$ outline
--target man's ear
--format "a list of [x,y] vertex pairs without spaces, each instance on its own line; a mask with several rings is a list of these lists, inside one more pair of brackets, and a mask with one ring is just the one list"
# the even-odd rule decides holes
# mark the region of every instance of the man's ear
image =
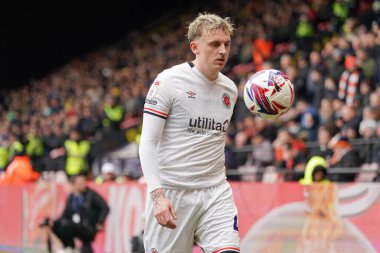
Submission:
[[199,49],[198,44],[196,41],[191,41],[190,43],[190,47],[192,51],[194,54],[198,54],[199,53]]

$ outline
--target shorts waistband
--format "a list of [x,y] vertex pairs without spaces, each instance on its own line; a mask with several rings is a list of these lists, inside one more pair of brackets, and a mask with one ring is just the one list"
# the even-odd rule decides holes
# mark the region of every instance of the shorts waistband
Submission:
[[174,186],[170,185],[162,184],[163,189],[176,190],[195,190],[199,191],[212,189],[216,187],[218,187],[225,184],[228,184],[228,181],[226,180],[223,181],[213,185],[210,185],[202,187],[186,187]]

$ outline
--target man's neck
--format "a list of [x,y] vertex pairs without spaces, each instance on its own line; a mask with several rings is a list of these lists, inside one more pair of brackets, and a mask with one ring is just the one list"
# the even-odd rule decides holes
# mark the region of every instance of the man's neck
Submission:
[[193,62],[198,71],[204,75],[205,77],[211,81],[213,81],[217,79],[219,72],[219,71],[215,73],[211,72],[210,69],[205,66],[201,65],[197,60],[194,60]]
[[86,192],[87,188],[82,191],[77,190],[79,191],[73,191],[73,194],[77,196],[78,196]]

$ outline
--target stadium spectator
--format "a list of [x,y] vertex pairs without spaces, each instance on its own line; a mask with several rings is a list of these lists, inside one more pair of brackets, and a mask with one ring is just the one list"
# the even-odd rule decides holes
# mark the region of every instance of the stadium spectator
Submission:
[[262,70],[263,68],[263,63],[271,57],[272,50],[273,46],[273,42],[268,39],[266,34],[264,31],[260,30],[256,39],[254,40],[253,45],[253,61],[256,67],[256,71]]
[[120,183],[124,181],[122,177],[118,177],[118,173],[119,174],[116,167],[113,163],[109,162],[105,162],[107,163],[102,164],[101,169],[101,175],[97,176],[95,180],[96,183],[99,184],[105,183],[116,182]]
[[7,141],[1,138],[0,139],[0,173],[3,172],[8,164],[8,146]]
[[[338,83],[342,74],[344,71],[345,70],[344,65],[344,60],[343,53],[339,49],[334,47],[334,48],[331,53],[331,54],[328,59],[326,59],[327,64],[328,76],[330,76],[334,82],[334,83]],[[326,44],[325,48],[326,48],[328,44]]]
[[[350,143],[347,138],[340,138],[336,143],[332,144],[332,148],[333,152],[332,156],[329,162],[331,168],[336,168],[342,170],[346,168],[356,168],[360,166],[360,161],[358,153],[352,149],[352,145]],[[353,172],[353,173],[348,172],[346,173],[341,173],[333,175],[331,179],[334,181],[347,182],[354,181],[357,173]]]
[[99,129],[100,121],[96,114],[94,113],[92,108],[90,107],[92,106],[85,106],[87,107],[83,107],[81,111],[81,115],[78,124],[78,131],[82,133],[85,138],[90,138],[95,135],[96,131]]
[[9,137],[9,142],[11,143],[9,149],[9,160],[12,161],[16,155],[17,154],[25,154],[25,148],[21,140],[20,141],[21,137],[19,137],[13,134],[10,134]]
[[[324,81],[323,97],[322,101],[324,99],[332,100],[338,97],[338,92],[336,83],[332,77],[331,76],[327,76]],[[322,104],[321,105],[322,107]]]
[[309,149],[309,157],[319,156],[324,158],[328,160],[329,159],[330,159],[332,155],[332,151],[330,147],[329,148],[329,144],[334,134],[334,130],[332,128],[325,125],[321,125],[319,128],[318,133],[318,142],[317,147],[314,147]]
[[227,179],[230,180],[236,181],[240,181],[240,175],[237,175],[237,170],[239,166],[237,159],[239,153],[238,153],[234,150],[233,149],[235,145],[234,144],[234,137],[232,133],[227,133],[225,137],[226,141],[225,142],[225,164],[227,172],[232,172],[233,174],[231,175],[227,175]]
[[375,120],[371,119],[368,119],[361,121],[360,125],[359,130],[360,135],[362,136],[364,141],[364,145],[359,149],[360,161],[365,164],[371,164],[376,161],[375,157],[376,151],[376,145],[374,144],[376,139],[376,132],[378,123]]
[[262,181],[263,175],[265,172],[266,167],[270,165],[273,165],[274,157],[272,146],[270,141],[263,136],[265,135],[261,132],[257,132],[251,139],[252,147],[252,165],[257,168],[256,179],[256,181]]
[[[104,114],[102,124],[103,122],[103,127],[113,129],[119,129],[124,116],[124,109],[119,100],[119,96],[115,96],[109,95],[110,96],[106,96],[104,105],[103,106]],[[118,88],[113,88],[118,91],[115,92],[118,93],[119,89]]]
[[278,136],[276,140],[274,140],[273,144],[275,155],[275,159],[276,165],[280,168],[284,168],[290,173],[286,179],[291,181],[292,177],[292,172],[298,170],[303,170],[306,162],[305,157],[305,146],[303,141],[294,137],[287,129],[279,129]]
[[369,56],[367,51],[363,49],[360,49],[356,51],[356,52],[358,59],[358,65],[361,69],[363,73],[364,78],[368,80],[371,83],[373,83],[375,78],[376,72],[376,63],[374,59],[370,56]]
[[235,139],[235,146],[238,151],[237,152],[235,156],[236,162],[238,166],[245,165],[248,159],[248,154],[240,149],[243,149],[247,144],[248,146],[250,140],[247,136],[243,131],[241,131],[237,133]]
[[245,104],[243,94],[245,85],[247,80],[245,79],[243,79],[237,84],[238,88],[238,96],[237,101],[235,107],[234,117],[233,120],[235,121],[237,129],[241,128],[240,124],[241,125],[244,119],[245,118],[250,116],[250,113]]
[[298,19],[298,23],[296,29],[297,44],[297,48],[302,51],[309,52],[310,52],[312,47],[313,37],[314,30],[313,25],[306,13],[302,13],[299,17]]
[[42,158],[44,153],[44,149],[42,139],[38,136],[36,128],[32,127],[29,131],[25,133],[27,141],[26,145],[25,146],[26,151],[26,155],[30,157],[32,163],[32,167],[36,170],[40,172],[44,171]]
[[348,126],[343,129],[342,129],[341,133],[350,141],[357,139],[359,136],[359,135],[358,131],[356,127],[352,125],[348,125]]
[[299,136],[305,140],[306,141],[315,141],[317,140],[319,124],[319,116],[317,113],[313,113],[309,111],[307,111],[303,116],[303,123],[300,130]]
[[365,78],[360,84],[359,90],[360,94],[358,94],[359,100],[360,101],[359,103],[361,108],[368,106],[370,102],[370,95],[372,91],[372,89],[370,84],[367,79],[366,81]]
[[64,144],[67,137],[64,134],[62,127],[58,125],[54,125],[52,131],[50,128],[46,128],[47,131],[44,133],[47,135],[42,136],[45,150],[46,154],[44,163],[46,171],[64,171],[65,167],[65,151]]
[[357,112],[353,106],[344,105],[341,111],[342,114],[341,117],[343,124],[341,127],[341,131],[344,136],[349,135],[349,132],[354,133],[356,137],[357,135],[356,133],[358,132],[360,121],[360,115],[357,115]]
[[317,51],[312,51],[310,54],[310,64],[308,73],[306,81],[306,99],[311,102],[311,104],[315,107],[319,107],[321,99],[322,99],[324,87],[323,82],[324,84],[324,76],[326,71],[325,66],[322,60],[321,54]]
[[347,56],[345,60],[345,70],[342,74],[339,82],[339,86],[338,95],[339,99],[344,100],[347,105],[351,105],[351,107],[354,103],[354,99],[358,90],[359,90],[359,85],[361,81],[362,77],[360,70],[358,68],[357,58],[354,56]]
[[320,123],[323,124],[332,124],[334,119],[334,111],[332,110],[333,104],[333,100],[332,100],[325,98],[323,99],[322,99],[320,108],[319,109],[319,115]]
[[105,101],[103,105],[102,112],[102,123],[103,129],[102,136],[103,140],[107,140],[104,144],[107,150],[115,149],[126,143],[126,139],[125,138],[124,133],[121,128],[122,123],[125,115],[125,108],[121,102],[120,91],[120,87],[112,87],[111,92],[105,96]]
[[324,183],[329,182],[327,179],[327,172],[328,164],[326,159],[320,156],[314,156],[309,159],[309,160],[306,165],[303,178],[299,180],[300,183],[304,185],[310,185],[314,183],[315,182]]
[[369,99],[369,105],[374,108],[377,108],[377,111],[380,107],[380,91],[379,93],[380,89],[378,87],[376,91],[376,92],[371,93]]
[[89,171],[89,155],[91,146],[89,141],[81,138],[80,134],[77,129],[73,129],[70,133],[69,139],[65,141],[64,145],[66,156],[66,160],[65,171],[69,176],[73,176],[78,174],[82,171]]
[[305,55],[302,55],[298,58],[297,63],[297,75],[295,79],[291,79],[295,86],[295,98],[297,102],[300,99],[306,99],[306,85],[309,68],[309,64]]
[[258,117],[254,117],[254,122],[255,130],[256,132],[261,134],[263,137],[271,142],[275,140],[277,136],[278,125],[277,127],[275,123],[276,122],[271,121]]
[[372,107],[368,106],[367,106],[363,108],[362,113],[362,121],[367,120],[373,120],[377,121],[379,118],[379,114],[377,108]]
[[6,169],[6,171],[2,174],[0,174],[0,183],[16,184],[23,183],[34,182],[38,180],[41,175],[33,169],[31,159],[25,154],[24,150],[20,152],[15,152],[13,160],[9,164]]
[[283,54],[282,56],[281,54],[280,61],[280,69],[281,71],[285,71],[285,73],[287,69],[293,67],[293,62],[292,62],[293,60],[290,54]]

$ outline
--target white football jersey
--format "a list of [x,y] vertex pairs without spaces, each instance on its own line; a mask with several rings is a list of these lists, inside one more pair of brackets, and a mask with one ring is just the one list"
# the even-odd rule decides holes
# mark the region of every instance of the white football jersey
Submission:
[[214,186],[225,180],[224,155],[225,142],[224,138],[230,121],[237,98],[237,87],[232,81],[220,72],[216,80],[211,81],[196,69],[193,63],[189,62],[175,66],[160,73],[151,86],[145,102],[144,112],[167,120],[158,146],[159,172],[161,184],[165,187],[172,188],[187,188],[194,189]]

